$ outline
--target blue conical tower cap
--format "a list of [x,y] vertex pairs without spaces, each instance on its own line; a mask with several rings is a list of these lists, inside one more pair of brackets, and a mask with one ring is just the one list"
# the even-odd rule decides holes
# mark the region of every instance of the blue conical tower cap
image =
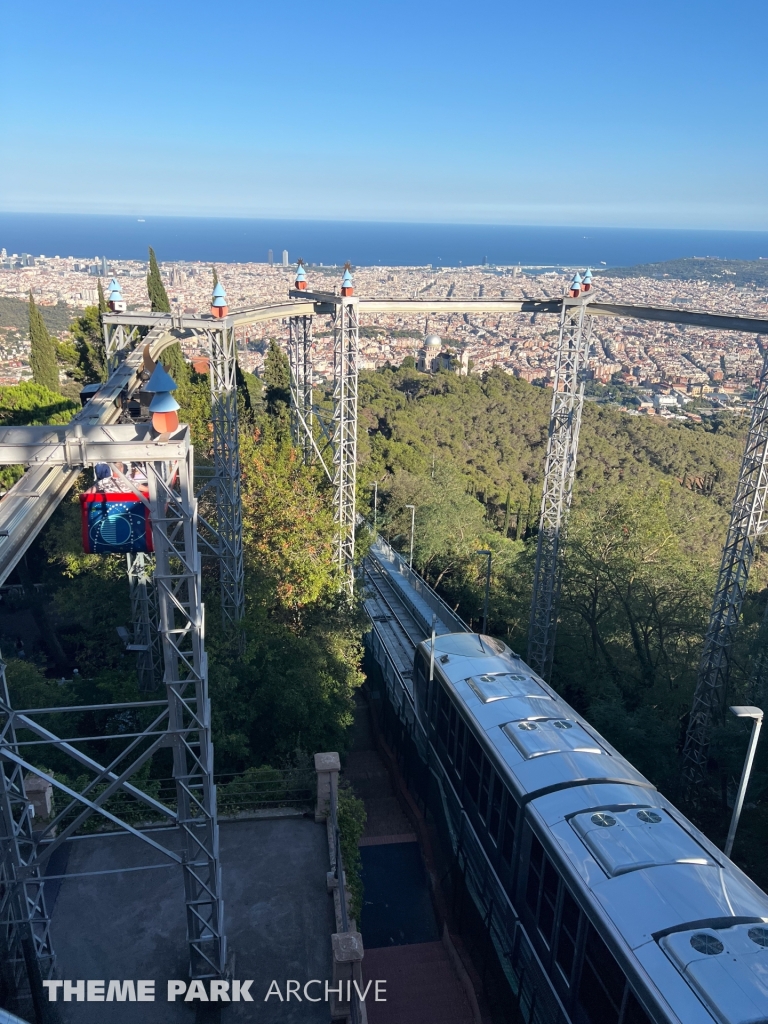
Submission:
[[114,277],[110,282],[109,287],[110,291],[115,289],[119,290],[120,287],[118,283]]
[[113,281],[109,288],[109,295],[111,299],[113,297],[122,298],[122,294],[120,286],[117,282]]
[[306,275],[302,265],[299,265],[297,269],[296,277],[295,279],[297,282],[306,280]]
[[220,282],[215,285],[212,295],[214,299],[217,298],[225,298],[226,296],[225,290]]
[[227,300],[225,296],[217,296],[212,299],[211,305],[216,308],[227,307]]
[[144,391],[155,394],[171,392],[177,389],[177,384],[164,368],[161,363],[158,362],[148,382],[144,387]]
[[571,283],[571,288],[579,288],[582,282],[582,279],[578,272],[576,272]]
[[345,269],[342,281],[342,286],[345,287],[352,285],[352,277],[348,269]]
[[591,283],[592,279],[592,275],[591,271],[588,267],[583,276],[583,283]]
[[179,404],[171,394],[167,392],[158,393],[153,397],[149,407],[150,412],[158,412],[165,413],[175,411],[180,408]]

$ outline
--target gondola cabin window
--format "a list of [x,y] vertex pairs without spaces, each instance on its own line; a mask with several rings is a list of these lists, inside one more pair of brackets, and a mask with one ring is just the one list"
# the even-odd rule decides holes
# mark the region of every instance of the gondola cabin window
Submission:
[[90,554],[144,553],[153,552],[152,534],[148,507],[136,494],[115,492],[80,494],[83,550]]

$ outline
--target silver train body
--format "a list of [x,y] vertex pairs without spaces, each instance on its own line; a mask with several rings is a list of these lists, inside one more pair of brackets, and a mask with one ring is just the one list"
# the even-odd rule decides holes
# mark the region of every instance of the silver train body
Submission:
[[467,633],[441,635],[418,645],[413,676],[416,715],[525,928],[569,1018],[581,1024],[768,1024],[768,897],[513,652],[497,639]]

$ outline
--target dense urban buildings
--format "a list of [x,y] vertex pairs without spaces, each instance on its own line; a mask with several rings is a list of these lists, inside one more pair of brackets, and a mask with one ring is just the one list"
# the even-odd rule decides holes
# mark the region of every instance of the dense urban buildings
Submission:
[[[589,373],[595,382],[619,387],[618,398],[635,411],[664,415],[696,415],[685,408],[692,400],[706,395],[711,404],[745,404],[762,361],[755,336],[657,323],[601,318],[594,323]],[[551,380],[558,323],[549,315],[456,314],[450,315],[379,314],[364,317],[361,326],[361,365],[365,368],[399,364],[409,355],[425,368],[425,337],[436,334],[441,344],[430,344],[429,367],[476,373],[496,366],[528,381],[545,384]],[[355,292],[364,297],[548,299],[563,294],[571,272],[564,269],[483,266],[460,268],[404,267],[356,267]],[[147,309],[146,263],[134,261],[108,261],[98,256],[87,258],[8,255],[0,252],[0,296],[26,300],[30,290],[41,307],[63,303],[75,310],[96,302],[98,279],[118,278],[129,309]],[[766,316],[768,290],[750,285],[636,277],[614,277],[608,269],[596,274],[596,289],[603,300],[666,305]],[[284,299],[296,273],[285,251],[281,263],[222,264],[216,267],[231,308]],[[214,270],[208,264],[183,262],[160,264],[173,309],[190,314],[208,310]],[[0,323],[0,376],[5,384],[29,377],[28,338],[22,329]],[[259,374],[269,338],[286,341],[287,326],[269,323],[248,328],[240,339],[242,367]],[[318,317],[315,322],[315,369],[320,380],[332,372],[331,321]],[[339,267],[307,266],[310,289],[327,290],[338,286],[342,272]]]

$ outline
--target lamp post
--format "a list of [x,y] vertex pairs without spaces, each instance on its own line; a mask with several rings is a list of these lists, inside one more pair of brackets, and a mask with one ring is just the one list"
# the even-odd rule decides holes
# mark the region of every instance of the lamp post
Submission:
[[752,706],[733,706],[729,709],[736,717],[752,719],[752,731],[735,802],[729,830],[724,849],[725,856],[730,857],[750,775],[763,718],[763,711],[759,708]]
[[486,578],[484,602],[484,606],[482,630],[483,635],[487,633],[487,626],[490,582],[491,574],[491,568],[492,552],[489,550],[479,550],[474,553],[480,555],[487,556]]
[[409,568],[412,569],[414,538],[415,510],[415,505],[411,504],[408,504],[404,507],[411,509],[411,522],[410,545]]

